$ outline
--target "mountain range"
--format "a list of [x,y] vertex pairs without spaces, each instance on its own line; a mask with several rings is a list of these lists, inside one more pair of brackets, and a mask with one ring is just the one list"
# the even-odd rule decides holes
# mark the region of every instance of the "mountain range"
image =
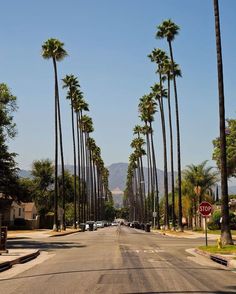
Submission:
[[[109,187],[111,191],[115,190],[115,189],[123,191],[125,188],[127,174],[128,164],[126,163],[114,163],[107,167],[109,171]],[[163,177],[164,173],[163,171],[158,169],[157,172],[158,178],[158,182],[160,194],[162,194],[164,190],[164,186]],[[27,170],[20,170],[19,172],[19,176],[24,178],[27,177],[32,178],[31,171]],[[73,173],[73,165],[65,165],[65,169]],[[147,178],[148,170],[145,166],[144,169],[145,184],[147,184]],[[170,190],[170,173],[168,173],[169,187]],[[175,176],[176,178],[176,174],[175,172]]]
[[[119,190],[123,191],[125,188],[126,180],[128,165],[127,163],[114,163],[107,167],[109,171],[109,187],[111,191],[115,190]],[[157,169],[158,181],[160,195],[163,195],[164,187],[164,173],[161,169]],[[19,176],[22,177],[32,177],[31,172],[32,171],[26,170],[20,170],[19,172]],[[236,194],[236,186],[229,186],[229,194]],[[171,175],[169,171],[168,176],[168,186],[169,192],[171,189],[171,185],[170,187],[171,179]],[[145,166],[144,168],[145,184],[147,184],[147,176],[148,170]],[[73,173],[73,165],[67,165],[64,167],[72,173]],[[174,174],[175,180],[177,176],[177,171]],[[219,188],[219,192],[220,194],[220,190]]]

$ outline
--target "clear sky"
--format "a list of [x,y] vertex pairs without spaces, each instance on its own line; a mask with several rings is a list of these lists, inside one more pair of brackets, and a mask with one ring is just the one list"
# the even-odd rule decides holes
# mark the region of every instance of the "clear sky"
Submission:
[[[173,45],[175,59],[182,69],[183,78],[177,80],[179,97],[182,157],[182,167],[192,163],[196,164],[209,159],[209,164],[214,165],[212,158],[212,140],[219,134],[215,37],[213,7],[213,0],[90,0],[43,0],[37,1],[27,0],[1,1],[0,31],[1,35],[0,58],[0,72],[1,82],[6,82],[18,99],[19,109],[15,116],[19,135],[13,141],[9,142],[11,151],[19,153],[17,158],[20,168],[30,169],[33,159],[53,158],[54,146],[54,86],[52,61],[41,58],[41,46],[49,37],[57,38],[64,43],[69,56],[57,65],[60,79],[69,73],[78,76],[85,98],[91,107],[89,115],[93,118],[95,130],[93,136],[102,150],[102,156],[106,165],[118,162],[127,162],[131,151],[129,145],[133,137],[132,129],[139,122],[137,105],[139,98],[150,91],[150,87],[157,81],[155,67],[146,56],[155,48],[168,49],[165,41],[155,39],[156,26],[169,17],[182,28]],[[236,102],[236,76],[234,72],[236,60],[236,49],[235,34],[236,20],[235,16],[236,0],[220,1],[221,25],[224,66],[226,111],[226,117],[235,118]],[[65,163],[72,164],[73,160],[71,139],[70,110],[69,103],[65,98],[65,91],[61,89],[60,94],[62,113]],[[158,155],[158,168],[162,169],[161,128],[158,114],[154,124],[156,146]]]

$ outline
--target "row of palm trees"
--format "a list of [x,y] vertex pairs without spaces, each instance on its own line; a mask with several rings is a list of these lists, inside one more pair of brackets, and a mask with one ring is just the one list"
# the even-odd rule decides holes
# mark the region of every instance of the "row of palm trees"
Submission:
[[[74,183],[74,226],[76,229],[78,221],[85,222],[88,220],[100,220],[104,218],[104,205],[107,200],[112,201],[111,193],[108,187],[108,181],[109,173],[101,157],[101,151],[94,140],[90,135],[94,130],[92,118],[84,113],[90,110],[88,104],[85,100],[79,84],[78,78],[73,75],[66,75],[62,80],[63,84],[63,88],[68,89],[66,98],[70,101],[73,150],[73,161],[74,169],[73,173]],[[46,59],[52,59],[54,70],[55,92],[55,160],[54,203],[54,221],[53,230],[58,230],[58,195],[60,192],[62,196],[63,220],[63,229],[65,229],[65,205],[66,201],[65,196],[65,175],[63,151],[62,125],[61,118],[57,66],[57,62],[63,60],[67,55],[63,43],[56,39],[50,38],[42,46],[42,56]],[[62,188],[58,189],[58,164],[59,160],[58,151],[58,142],[60,148]]]
[[[176,226],[175,204],[174,197],[175,193],[174,166],[174,151],[173,128],[171,100],[170,94],[171,92],[171,85],[173,83],[175,103],[176,133],[177,158],[178,174],[178,184],[177,188],[178,194],[178,226],[182,231],[182,212],[181,189],[181,166],[180,143],[180,136],[178,99],[176,81],[176,77],[182,76],[178,65],[174,61],[173,54],[172,43],[180,28],[169,19],[165,21],[157,27],[156,38],[166,38],[169,45],[170,57],[166,52],[159,48],[155,48],[148,57],[156,64],[157,68],[156,72],[158,76],[158,82],[153,85],[150,93],[141,97],[138,105],[139,111],[139,116],[144,125],[134,127],[134,134],[138,134],[138,138],[133,139],[131,146],[135,150],[130,157],[130,163],[128,171],[126,195],[134,203],[134,198],[139,199],[135,201],[137,206],[136,211],[142,210],[146,213],[139,212],[140,219],[144,215],[142,221],[146,221],[152,219],[152,214],[154,217],[154,226],[160,227],[159,194],[157,172],[156,154],[155,149],[153,135],[154,130],[153,125],[155,114],[158,108],[160,114],[163,146],[164,192],[165,203],[164,222],[165,226],[169,229],[170,219],[169,215],[168,190],[168,175],[167,132],[165,106],[164,99],[167,99],[170,149],[169,152],[170,157],[171,177],[172,210],[171,212],[172,226]],[[139,187],[139,183],[145,183],[144,178],[135,179],[136,173],[143,175],[142,165],[138,163],[143,161],[142,157],[147,155],[147,165],[148,169],[147,182],[147,198],[144,193],[144,185]],[[144,134],[145,140],[139,136]],[[142,147],[146,144],[146,150]],[[165,83],[167,84],[165,89]]]
[[[139,104],[139,110],[141,119],[144,123],[144,127],[136,126],[135,130],[139,129],[138,134],[142,133],[146,137],[146,142],[139,137],[139,144],[133,141],[131,145],[135,150],[130,157],[125,194],[125,204],[130,207],[134,204],[134,209],[136,213],[141,221],[150,219],[150,212],[153,211],[154,221],[156,216],[158,228],[160,215],[159,210],[159,199],[155,153],[153,143],[153,130],[152,125],[158,104],[161,118],[163,141],[164,179],[164,190],[165,202],[164,223],[166,227],[169,227],[169,215],[167,165],[166,131],[163,98],[167,97],[168,105],[170,153],[171,179],[172,209],[171,213],[172,221],[172,225],[175,226],[176,218],[175,220],[174,181],[173,148],[173,140],[172,121],[170,97],[170,82],[173,81],[175,104],[176,130],[177,150],[177,168],[178,172],[177,185],[176,189],[178,193],[178,225],[180,230],[183,230],[182,221],[182,195],[180,133],[179,118],[178,99],[176,81],[176,77],[181,76],[181,72],[178,66],[174,61],[172,43],[180,28],[170,20],[165,20],[157,29],[156,38],[166,38],[169,48],[170,57],[160,49],[154,49],[149,56],[152,62],[157,63],[157,72],[159,76],[159,83],[154,85],[151,93],[142,97]],[[223,66],[221,44],[220,21],[219,7],[218,0],[213,0],[215,24],[216,47],[217,57],[218,86],[219,98],[219,114],[220,146],[221,186],[222,190],[221,195],[221,200],[222,204],[221,208],[222,216],[221,235],[222,241],[226,244],[233,244],[232,237],[229,226],[228,185],[226,146],[225,109],[224,98]],[[145,181],[139,175],[143,175],[141,163],[143,155],[147,155],[148,175],[147,194],[145,194],[145,187],[139,184]],[[167,79],[167,90],[163,88],[163,84]],[[143,146],[145,142],[147,147],[145,152]]]

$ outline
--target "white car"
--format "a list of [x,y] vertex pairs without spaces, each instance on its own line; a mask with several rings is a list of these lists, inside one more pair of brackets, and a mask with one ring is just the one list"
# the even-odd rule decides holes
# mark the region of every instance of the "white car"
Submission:
[[104,228],[104,222],[102,221],[98,221],[96,222],[97,228]]
[[97,230],[97,226],[96,222],[92,221],[87,221],[86,223],[85,230],[88,231],[90,230],[90,225],[93,225],[93,231],[96,230]]

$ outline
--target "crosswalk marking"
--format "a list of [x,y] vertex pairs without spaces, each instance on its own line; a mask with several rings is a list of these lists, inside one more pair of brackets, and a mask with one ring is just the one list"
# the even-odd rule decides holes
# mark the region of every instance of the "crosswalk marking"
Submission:
[[165,251],[161,249],[121,249],[122,252],[127,253],[138,253],[136,254],[142,253],[146,253],[151,254],[163,252]]

